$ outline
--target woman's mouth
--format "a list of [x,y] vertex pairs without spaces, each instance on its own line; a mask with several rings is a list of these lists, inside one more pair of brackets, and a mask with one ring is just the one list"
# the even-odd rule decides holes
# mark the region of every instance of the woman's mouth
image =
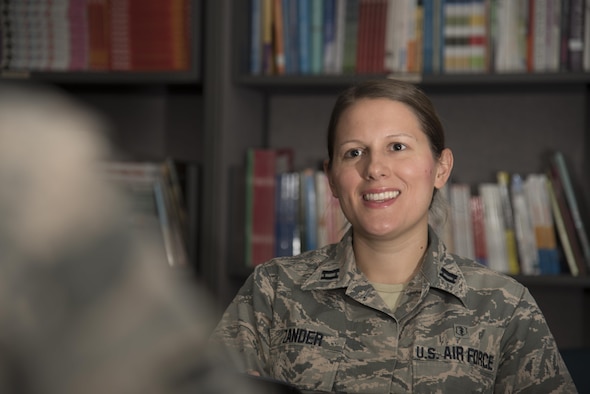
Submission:
[[363,194],[363,200],[368,201],[378,202],[382,202],[388,200],[394,199],[398,197],[400,193],[400,191],[386,191],[388,192],[372,193]]

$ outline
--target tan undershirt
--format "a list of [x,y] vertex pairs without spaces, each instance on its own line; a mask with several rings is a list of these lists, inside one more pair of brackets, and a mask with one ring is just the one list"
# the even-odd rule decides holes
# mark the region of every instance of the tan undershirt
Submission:
[[401,295],[404,290],[407,286],[407,284],[389,284],[373,283],[371,282],[374,287],[377,291],[380,296],[389,307],[392,311],[396,309]]

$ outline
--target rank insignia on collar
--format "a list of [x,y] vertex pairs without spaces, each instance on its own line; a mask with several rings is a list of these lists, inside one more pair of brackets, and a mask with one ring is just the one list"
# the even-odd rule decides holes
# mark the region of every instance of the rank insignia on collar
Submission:
[[333,280],[338,278],[339,276],[339,268],[336,269],[323,271],[322,270],[321,276],[321,280]]

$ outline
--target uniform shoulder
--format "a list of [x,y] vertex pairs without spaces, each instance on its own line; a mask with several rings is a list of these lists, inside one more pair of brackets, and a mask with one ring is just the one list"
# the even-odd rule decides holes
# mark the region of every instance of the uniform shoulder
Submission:
[[259,274],[278,277],[286,275],[290,277],[295,282],[302,283],[325,262],[332,258],[337,244],[331,244],[318,249],[303,252],[294,256],[276,257],[260,265],[255,268],[255,274]]
[[471,259],[462,257],[455,255],[451,255],[459,268],[463,274],[468,288],[476,291],[490,289],[501,289],[519,297],[524,292],[525,286],[512,277],[504,273],[495,271]]

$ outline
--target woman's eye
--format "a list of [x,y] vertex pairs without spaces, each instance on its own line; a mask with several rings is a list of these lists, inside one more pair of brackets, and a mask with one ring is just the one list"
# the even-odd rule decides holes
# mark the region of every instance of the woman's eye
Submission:
[[406,149],[406,146],[404,144],[400,143],[395,143],[391,145],[391,150],[396,151],[401,151]]
[[361,156],[363,152],[362,151],[361,149],[351,149],[345,153],[345,157],[348,158],[353,158]]

